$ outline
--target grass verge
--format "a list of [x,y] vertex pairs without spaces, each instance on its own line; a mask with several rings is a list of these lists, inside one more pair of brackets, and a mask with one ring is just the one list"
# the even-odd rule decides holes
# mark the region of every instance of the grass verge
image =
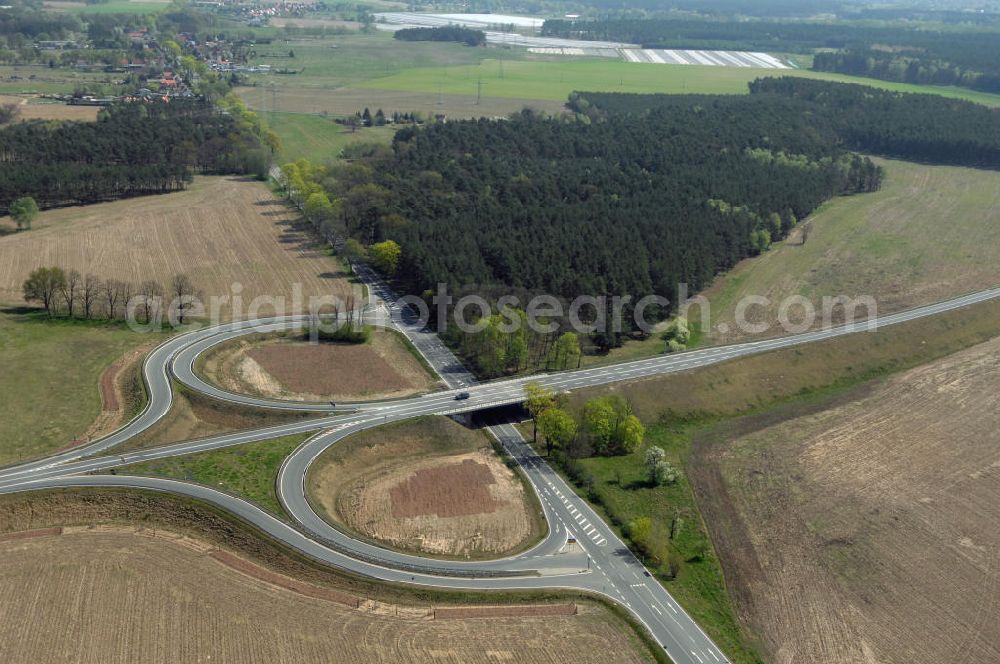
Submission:
[[172,407],[164,417],[147,430],[130,439],[117,449],[125,451],[153,447],[240,430],[257,429],[318,416],[316,413],[268,410],[242,406],[222,401],[194,392],[175,382]]
[[210,451],[187,456],[168,458],[117,468],[119,474],[141,475],[197,482],[244,498],[276,516],[283,517],[284,513],[276,494],[275,485],[281,462],[310,435],[293,435],[229,448]]

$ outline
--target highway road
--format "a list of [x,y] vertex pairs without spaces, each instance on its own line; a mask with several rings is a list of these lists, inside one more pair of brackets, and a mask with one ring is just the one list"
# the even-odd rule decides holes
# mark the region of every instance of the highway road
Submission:
[[[329,446],[356,431],[421,415],[450,415],[483,410],[524,400],[524,384],[534,380],[557,390],[569,390],[682,371],[764,352],[882,328],[1000,297],[1000,287],[924,307],[879,318],[873,323],[839,327],[779,338],[667,355],[610,366],[478,384],[433,333],[416,326],[404,310],[393,306],[393,294],[361,265],[357,273],[369,284],[373,307],[385,309],[392,324],[409,337],[434,368],[440,370],[449,390],[393,401],[358,403],[332,411],[329,405],[276,402],[261,404],[252,397],[225,392],[217,393],[191,370],[200,352],[244,335],[302,326],[305,316],[237,322],[178,335],[151,351],[143,369],[150,396],[147,408],[126,426],[104,439],[57,455],[0,470],[0,493],[87,486],[127,487],[185,495],[218,505],[303,553],[334,566],[381,580],[445,588],[501,589],[524,588],[565,588],[603,594],[632,612],[676,663],[697,664],[728,661],[722,652],[581,498],[529,447],[511,425],[499,424],[489,429],[521,466],[542,504],[550,530],[534,549],[507,559],[469,563],[440,561],[390,551],[337,530],[314,513],[305,496],[305,477],[312,462]],[[278,494],[293,523],[285,523],[241,498],[198,484],[161,479],[96,473],[142,461],[177,456],[304,432],[316,433],[286,459],[279,473]],[[115,447],[157,422],[171,408],[171,383],[175,379],[191,387],[237,403],[316,412],[317,417],[258,430],[234,433],[123,454],[112,453]],[[458,391],[470,392],[468,400],[455,400]]]

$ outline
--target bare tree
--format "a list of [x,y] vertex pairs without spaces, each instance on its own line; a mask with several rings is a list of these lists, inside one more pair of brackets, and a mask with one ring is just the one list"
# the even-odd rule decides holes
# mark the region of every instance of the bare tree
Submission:
[[809,225],[805,225],[801,227],[800,236],[801,240],[800,244],[803,245],[807,242],[809,234],[810,227]]
[[116,311],[120,303],[123,304],[121,300],[122,294],[122,282],[110,279],[103,284],[102,293],[106,306],[106,314],[110,320],[114,320],[116,316]]
[[81,274],[76,270],[71,270],[66,273],[66,277],[60,289],[60,293],[66,305],[68,314],[71,318],[74,316],[76,300],[81,284]]
[[142,283],[138,289],[138,293],[144,315],[144,321],[147,325],[152,321],[153,315],[159,310],[162,303],[163,289],[161,285],[154,280],[147,280]]
[[171,283],[171,293],[177,313],[177,320],[180,325],[183,325],[185,321],[185,311],[192,306],[191,300],[196,294],[194,287],[189,277],[185,274],[179,273],[172,278]]
[[83,278],[80,288],[80,295],[84,318],[88,320],[92,318],[94,306],[100,293],[103,289],[103,285],[99,278],[92,274],[87,273]]
[[127,307],[128,303],[136,292],[135,286],[130,281],[121,281],[118,283],[120,296],[120,302],[122,306],[122,317],[123,319],[127,317]]

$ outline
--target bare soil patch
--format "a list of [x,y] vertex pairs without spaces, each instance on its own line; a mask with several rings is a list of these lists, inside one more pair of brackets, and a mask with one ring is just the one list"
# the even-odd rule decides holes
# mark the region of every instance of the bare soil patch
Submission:
[[255,577],[240,558],[227,554],[224,562],[202,543],[164,533],[155,536],[116,529],[79,530],[56,537],[44,537],[0,543],[0,590],[6,599],[0,606],[0,657],[7,662],[31,662],[69,659],[80,662],[189,661],[206,659],[253,662],[296,661],[329,661],[332,652],[342,661],[557,662],[561,661],[604,662],[604,649],[613,647],[617,661],[638,662],[646,659],[634,640],[607,611],[585,603],[577,615],[545,613],[535,617],[514,617],[431,619],[426,609],[362,602],[356,609]]
[[489,487],[497,482],[489,466],[473,458],[468,458],[416,471],[390,490],[393,518],[409,518],[421,516],[451,517],[494,512],[503,505],[490,494]]
[[486,558],[507,555],[526,548],[543,536],[545,529],[536,497],[520,478],[496,456],[482,432],[471,431],[446,418],[427,418],[361,433],[336,444],[315,462],[306,481],[311,502],[332,523],[392,548],[455,558]]
[[201,372],[209,380],[231,391],[273,398],[306,401],[344,400],[396,398],[429,391],[440,384],[407,349],[404,341],[391,331],[376,328],[368,342],[361,344],[321,343],[314,344],[292,337],[267,337],[245,340],[224,346],[206,356],[200,365]]
[[762,417],[740,420],[738,435],[726,442],[725,430],[713,432],[696,446],[690,472],[704,515],[716,543],[743,621],[760,636],[773,662],[1000,662],[1000,624],[995,620],[1000,602],[1000,482],[1000,391],[1000,339],[995,339],[901,374],[845,400],[776,423]]
[[[175,273],[187,273],[207,304],[212,296],[229,296],[231,300],[219,304],[221,318],[273,314],[274,306],[262,300],[253,312],[249,308],[257,296],[283,298],[286,312],[303,311],[311,294],[347,297],[351,289],[339,262],[320,247],[294,214],[261,183],[239,178],[201,177],[185,192],[41,212],[31,231],[0,235],[0,301],[22,302],[22,284],[33,268],[54,265],[138,284],[152,278],[166,285]],[[13,223],[7,218],[0,218],[0,226],[12,230]],[[296,290],[302,295],[299,303],[294,302]]]

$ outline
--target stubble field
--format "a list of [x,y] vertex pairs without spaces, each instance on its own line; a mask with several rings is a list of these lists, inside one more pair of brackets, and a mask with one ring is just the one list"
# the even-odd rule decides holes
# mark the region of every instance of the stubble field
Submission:
[[691,472],[702,510],[722,558],[742,618],[761,638],[772,662],[980,662],[1000,660],[1000,630],[995,618],[1000,597],[1000,540],[995,525],[1000,517],[1000,401],[995,384],[1000,371],[1000,338],[907,372],[832,405],[780,422],[749,418],[733,426],[736,438],[724,443],[726,431],[716,431],[696,448]]
[[113,530],[0,542],[0,659],[10,663],[49,661],[100,662],[205,661],[278,662],[326,661],[385,662],[413,661],[542,663],[571,661],[583,664],[605,662],[610,651],[619,662],[640,662],[646,659],[634,640],[607,611],[584,602],[576,615],[562,616],[431,619],[425,607],[394,606],[365,601],[357,608],[293,591],[296,583],[277,584],[249,576],[197,540],[169,540]]
[[[100,204],[41,212],[31,231],[12,234],[12,224],[8,218],[0,219],[0,248],[0,301],[21,302],[21,287],[31,270],[44,265],[95,273],[99,277],[126,280],[136,284],[154,278],[166,287],[174,274],[183,272],[189,276],[208,307],[213,296],[234,298],[219,304],[220,318],[243,318],[254,313],[250,307],[255,297],[285,298],[286,313],[305,310],[309,296],[333,295],[346,297],[351,290],[339,262],[327,254],[298,223],[288,208],[261,183],[237,178],[198,178],[187,191]],[[275,307],[263,301],[256,313],[264,316],[273,314]],[[296,283],[303,297],[302,306],[292,306]],[[236,294],[243,299],[241,310],[234,306]]]

